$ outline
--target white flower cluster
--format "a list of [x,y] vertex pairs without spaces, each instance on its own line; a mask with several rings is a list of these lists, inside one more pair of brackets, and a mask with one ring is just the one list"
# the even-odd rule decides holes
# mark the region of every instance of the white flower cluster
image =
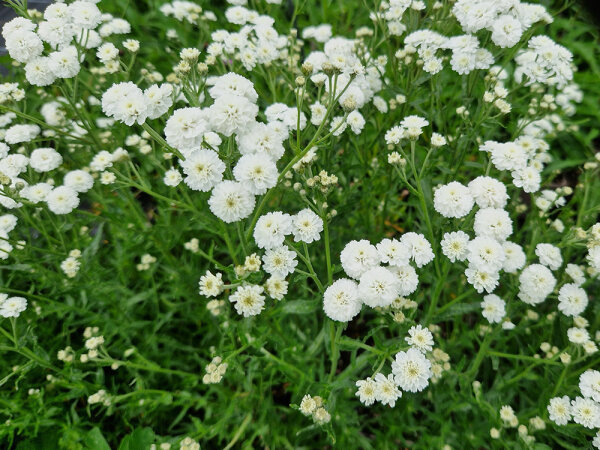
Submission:
[[502,48],[509,48],[515,46],[521,39],[523,34],[534,24],[540,21],[551,23],[553,19],[542,5],[537,5],[529,3],[522,3],[518,0],[512,1],[464,0],[458,0],[452,8],[452,12],[465,32],[474,34],[479,31],[485,29],[491,32],[492,42]]
[[396,298],[410,295],[416,290],[419,281],[415,268],[409,264],[411,260],[419,268],[427,264],[433,260],[434,256],[430,243],[420,234],[410,232],[405,234],[399,239],[385,239],[375,246],[366,240],[349,242],[342,251],[340,255],[341,264],[346,274],[352,279],[344,278],[337,280],[325,290],[323,308],[328,317],[336,321],[347,322],[351,320],[361,311],[363,303],[373,308],[390,306]]
[[161,5],[160,10],[167,17],[171,16],[180,21],[186,21],[193,24],[197,23],[200,20],[208,20],[212,21],[216,20],[216,16],[211,11],[204,11],[200,5],[189,1],[176,0],[170,3],[165,3]]
[[391,366],[393,372],[387,376],[379,372],[372,377],[357,381],[356,385],[358,389],[356,393],[362,403],[369,406],[376,401],[394,408],[397,400],[402,396],[402,391],[415,393],[425,389],[433,375],[432,370],[432,363],[426,355],[433,350],[433,336],[429,330],[417,325],[409,329],[409,335],[405,339],[410,346],[409,350],[397,352]]
[[107,116],[112,117],[130,126],[135,123],[142,124],[148,119],[155,119],[166,113],[173,104],[173,86],[167,83],[160,85],[155,84],[143,91],[131,82],[123,82],[114,85],[105,92],[102,97],[102,110]]
[[514,186],[522,188],[524,192],[531,193],[537,192],[540,188],[541,182],[541,172],[546,164],[551,161],[551,157],[547,152],[549,148],[548,144],[544,140],[525,134],[514,141],[502,143],[494,141],[486,141],[480,147],[480,151],[486,151],[495,168],[501,171],[510,171],[513,179]]
[[[111,35],[129,33],[131,26],[123,19],[117,19],[108,14],[102,14],[94,3],[85,1],[76,1],[70,4],[60,3],[50,4],[44,11],[44,20],[38,24],[26,18],[18,17],[5,24],[2,29],[2,34],[6,42],[6,47],[11,57],[21,63],[25,64],[25,76],[30,83],[37,86],[46,86],[51,84],[57,79],[67,79],[75,77],[80,72],[83,54],[76,47],[95,48],[101,45],[102,39]],[[49,50],[47,56],[43,56],[46,44]]]
[[229,23],[242,27],[236,32],[230,32],[224,29],[218,29],[211,34],[212,41],[207,48],[207,64],[211,64],[219,58],[232,58],[240,61],[246,70],[250,71],[258,65],[264,65],[269,66],[277,61],[285,61],[288,57],[288,38],[278,34],[274,27],[275,20],[271,16],[264,15],[240,5],[228,7],[225,12],[225,16]]
[[600,372],[596,370],[590,369],[580,375],[579,382],[579,388],[582,395],[570,400],[568,396],[551,398],[547,408],[550,420],[559,425],[565,425],[572,421],[585,427],[591,429],[596,429],[600,428]]

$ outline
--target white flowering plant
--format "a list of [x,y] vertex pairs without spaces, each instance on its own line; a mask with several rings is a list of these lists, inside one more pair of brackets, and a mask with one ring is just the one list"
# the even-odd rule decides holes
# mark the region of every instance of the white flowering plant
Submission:
[[600,264],[599,39],[580,7],[551,1],[535,4],[512,0],[338,2],[226,1],[61,1],[33,11],[24,0],[7,0],[18,16],[4,24],[6,82],[0,85],[0,386],[0,440],[5,448],[123,449],[276,448],[600,448],[600,308],[598,304]]

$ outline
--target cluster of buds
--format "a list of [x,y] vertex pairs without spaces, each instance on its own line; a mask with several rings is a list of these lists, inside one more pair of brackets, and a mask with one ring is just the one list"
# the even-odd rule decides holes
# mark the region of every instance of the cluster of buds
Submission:
[[441,378],[444,372],[449,371],[451,367],[450,362],[450,358],[448,354],[439,348],[434,348],[429,358],[432,364],[431,366],[432,376],[432,383],[438,382]]
[[137,147],[142,154],[148,154],[152,152],[152,147],[149,142],[150,135],[144,130],[141,135],[129,135],[125,140],[125,145],[131,147]]
[[262,262],[259,256],[255,253],[252,254],[246,257],[243,265],[239,265],[234,268],[237,277],[241,278],[245,276],[250,273],[259,272]]
[[389,100],[389,106],[390,110],[394,110],[398,108],[398,106],[403,104],[406,103],[406,96],[401,94],[397,94],[394,98]]
[[226,304],[224,300],[223,300],[214,299],[207,302],[206,307],[213,316],[218,316],[223,312],[225,308],[225,304]]
[[74,354],[73,349],[70,347],[72,346],[68,346],[63,349],[58,351],[57,354],[57,359],[64,362],[72,362],[74,358]]
[[416,309],[417,303],[414,301],[404,297],[399,296],[394,300],[390,306],[391,311],[393,319],[396,323],[402,323],[405,321],[406,317],[403,311],[404,310]]
[[308,417],[309,415],[314,421],[314,422],[320,425],[323,425],[331,421],[331,416],[329,412],[325,409],[323,405],[323,401],[322,397],[318,396],[313,397],[307,394],[302,399],[299,408],[301,413]]
[[88,352],[80,355],[80,360],[83,364],[90,360],[98,357],[98,348],[104,344],[104,337],[100,335],[97,335],[99,331],[99,327],[86,327],[83,334],[86,340],[84,344],[85,348]]
[[[198,442],[194,440],[190,437],[185,437],[180,443],[180,445],[179,450],[200,450],[200,446]],[[166,444],[161,444],[161,450],[166,450],[170,449],[170,445],[169,443],[169,447],[162,447]]]
[[105,406],[110,406],[111,404],[111,400],[109,396],[105,390],[103,389],[102,389],[97,392],[93,394],[88,397],[88,404],[92,405],[93,404],[102,404]]
[[156,257],[153,256],[149,254],[145,254],[141,256],[141,261],[140,263],[136,265],[137,270],[140,271],[145,271],[150,269],[151,264],[155,263],[157,261]]
[[193,238],[189,241],[184,243],[184,248],[189,251],[193,253],[197,253],[199,250],[199,241],[197,238]]
[[202,380],[204,384],[214,384],[219,383],[222,379],[227,370],[228,364],[222,362],[222,358],[216,355],[212,360],[205,368],[206,374],[204,375]]

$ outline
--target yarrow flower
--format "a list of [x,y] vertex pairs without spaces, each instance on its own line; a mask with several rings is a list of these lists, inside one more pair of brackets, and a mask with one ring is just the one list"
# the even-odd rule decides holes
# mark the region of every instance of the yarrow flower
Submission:
[[426,388],[429,383],[429,379],[431,376],[431,362],[418,350],[413,347],[408,350],[399,352],[395,355],[395,359],[392,363],[392,372],[394,375],[396,383],[402,389],[409,392],[419,392]]
[[404,339],[412,347],[417,349],[422,352],[432,351],[433,345],[433,336],[429,330],[424,328],[423,329],[421,325],[417,325],[410,328],[408,332],[409,336]]
[[262,294],[264,290],[263,287],[256,285],[243,285],[238,287],[234,293],[229,297],[229,301],[233,303],[237,313],[245,317],[249,317],[257,315],[264,309],[264,302],[265,298]]
[[324,312],[329,318],[336,321],[347,322],[353,319],[360,311],[362,306],[362,302],[359,296],[358,286],[356,282],[348,279],[339,279],[326,289],[324,295]]

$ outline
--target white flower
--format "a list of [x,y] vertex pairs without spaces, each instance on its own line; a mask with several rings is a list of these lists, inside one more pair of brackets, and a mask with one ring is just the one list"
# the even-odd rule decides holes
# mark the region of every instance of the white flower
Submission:
[[317,403],[313,397],[307,394],[303,397],[299,406],[299,408],[300,412],[306,416],[308,416],[312,415],[317,408]]
[[50,66],[50,58],[41,56],[31,59],[25,66],[25,77],[30,84],[37,86],[47,86],[51,84],[55,81],[56,77]]
[[383,239],[376,247],[382,263],[386,263],[391,265],[400,267],[408,265],[410,257],[409,249],[405,244],[395,239]]
[[63,183],[66,186],[71,188],[77,192],[81,193],[89,191],[92,187],[94,182],[94,178],[87,172],[83,170],[74,170],[69,172],[64,176]]
[[549,415],[550,420],[559,425],[566,425],[571,418],[571,406],[569,397],[564,396],[562,397],[555,397],[551,399],[547,408]]
[[527,168],[527,155],[524,149],[518,144],[514,142],[501,143],[486,141],[484,144],[484,148],[491,150],[491,158],[493,165],[499,170],[519,171]]
[[600,372],[597,370],[589,369],[580,375],[579,383],[579,387],[582,395],[587,398],[590,398],[597,402],[600,402]]
[[48,193],[45,199],[49,209],[56,214],[68,214],[79,205],[80,200],[79,199],[76,191],[69,187],[65,186],[59,186]]
[[367,406],[372,405],[376,400],[376,383],[369,377],[364,380],[360,380],[355,383],[358,389],[355,395],[359,397],[360,402]]
[[147,109],[146,100],[142,91],[133,82],[124,82],[122,83],[114,84],[102,95],[102,110],[107,116],[112,117],[130,126],[137,122],[140,125],[144,123],[147,117]]
[[398,295],[398,279],[391,271],[383,267],[375,267],[368,270],[361,275],[358,288],[360,297],[366,305],[373,307],[382,307],[390,305]]
[[347,322],[351,320],[360,312],[362,305],[358,292],[358,286],[356,282],[348,279],[339,279],[326,289],[324,295],[324,303],[323,305],[325,314],[332,320],[343,322]]
[[585,328],[573,327],[567,330],[567,336],[570,342],[577,344],[583,345],[590,341],[590,337],[588,332]]
[[519,41],[523,32],[521,22],[511,15],[507,14],[503,14],[495,19],[492,26],[492,34],[491,38],[494,43],[500,47],[505,48],[509,48],[515,46]]
[[255,197],[241,184],[233,181],[225,180],[215,186],[208,201],[210,209],[217,217],[227,223],[236,222],[249,216],[254,209],[255,203]]
[[482,293],[484,290],[490,294],[497,287],[499,279],[499,271],[488,271],[470,264],[465,271],[465,275],[467,276],[467,281],[475,288],[478,293]]
[[265,286],[268,294],[271,298],[278,300],[282,300],[285,295],[287,294],[288,290],[288,282],[285,280],[275,276],[271,276],[266,282]]
[[75,1],[68,6],[68,12],[71,19],[76,26],[86,29],[94,29],[102,22],[102,14],[95,4],[87,1]]
[[505,184],[493,178],[485,176],[480,176],[471,181],[468,186],[472,196],[474,197],[475,201],[480,208],[504,208],[507,202],[508,196]]
[[1,216],[0,217],[0,234],[6,234],[10,232],[16,227],[17,223],[17,217],[12,214],[5,214]]
[[90,169],[93,171],[102,171],[111,166],[114,161],[114,156],[109,152],[105,150],[102,150],[94,156],[90,164]]
[[433,340],[433,336],[430,331],[426,328],[424,328],[420,325],[413,326],[408,330],[409,336],[405,338],[405,341],[412,347],[424,353],[432,350],[434,342]]
[[293,273],[297,265],[296,254],[295,252],[291,251],[285,246],[278,247],[267,249],[262,259],[264,263],[263,267],[265,271],[273,276],[284,278],[289,274]]
[[146,89],[144,93],[147,109],[148,118],[153,119],[160,117],[167,112],[173,103],[172,92],[173,94],[173,85],[166,83],[159,85],[155,84]]
[[422,128],[430,124],[427,120],[419,116],[411,115],[406,117],[401,121],[400,125],[406,130],[406,134],[411,138],[416,138],[422,134]]
[[526,303],[533,305],[543,302],[548,295],[553,291],[556,284],[556,280],[550,270],[544,266],[539,264],[532,264],[524,269],[519,277],[520,287],[519,298]]
[[557,270],[561,266],[563,261],[561,256],[560,249],[550,244],[545,243],[541,243],[536,245],[535,252],[540,260],[540,263],[548,267],[552,270]]
[[209,111],[198,108],[191,107],[189,108],[181,108],[174,111],[167,121],[164,130],[166,140],[169,145],[183,152],[188,152],[201,146],[204,138],[204,134],[209,131]]
[[294,236],[294,241],[299,242],[310,243],[318,241],[320,238],[320,234],[323,230],[323,220],[315,213],[307,208],[300,211],[294,216],[292,218],[292,232]]
[[32,124],[19,124],[11,126],[8,130],[7,128],[4,138],[4,141],[8,144],[15,144],[24,142],[28,142],[32,140],[37,137],[41,130],[39,126]]
[[461,231],[445,233],[440,244],[443,254],[450,259],[451,262],[459,261],[463,261],[467,258],[468,252],[467,248],[470,238],[465,232]]
[[232,95],[244,97],[249,101],[253,103],[256,103],[258,96],[251,81],[238,74],[230,72],[211,80],[212,87],[208,91],[210,96],[217,101],[222,97],[226,95]]
[[233,170],[233,174],[237,181],[244,183],[253,194],[258,195],[266,193],[268,189],[272,188],[277,184],[278,176],[278,171],[275,163],[271,158],[264,154],[249,154],[241,156]]
[[537,192],[540,188],[541,178],[540,172],[536,168],[532,166],[527,166],[529,167],[522,168],[512,172],[513,182],[515,186],[523,188],[524,192],[529,193]]
[[571,400],[571,412],[574,422],[591,429],[600,427],[600,407],[597,402],[589,398],[576,397],[574,400]]
[[208,110],[210,122],[215,131],[217,131],[226,136],[230,136],[235,133],[244,132],[255,120],[259,108],[245,97],[230,94],[226,94],[219,97]]
[[588,304],[588,297],[584,289],[574,284],[564,284],[559,291],[558,298],[559,302],[558,309],[564,314],[572,317],[580,315],[586,308]]
[[502,268],[505,272],[510,273],[515,273],[522,268],[523,268],[526,262],[526,256],[521,246],[512,242],[506,241],[502,243],[503,251],[504,249],[505,259]]
[[34,185],[27,186],[20,191],[20,196],[30,201],[35,204],[45,200],[48,193],[52,192],[53,186],[47,183],[38,183]]
[[493,238],[489,237],[479,236],[469,242],[467,246],[468,253],[467,258],[470,264],[471,265],[481,270],[488,272],[498,272],[502,267],[505,256],[504,250],[501,244]]
[[12,317],[19,317],[20,313],[24,311],[27,307],[27,300],[22,297],[11,297],[0,300],[0,316],[7,318]]
[[207,270],[205,274],[200,277],[199,286],[199,293],[204,296],[209,297],[216,297],[222,292],[224,284],[222,280],[222,273],[213,274]]
[[411,265],[400,266],[391,266],[388,268],[391,272],[395,274],[397,282],[398,295],[403,296],[407,296],[411,294],[415,291],[418,286],[418,276],[415,269]]
[[265,297],[262,295],[264,287],[256,285],[244,285],[238,287],[234,293],[229,297],[229,301],[233,303],[238,314],[248,317],[258,315],[264,308],[264,303]]
[[507,212],[503,209],[489,208],[482,208],[476,213],[474,221],[473,229],[478,236],[485,236],[493,238],[500,242],[505,241],[512,233],[512,222]]
[[387,377],[381,373],[377,373],[375,376],[375,394],[376,400],[380,401],[384,405],[389,405],[390,407],[394,407],[397,399],[401,397],[402,393],[398,389],[394,379],[394,375],[390,373]]
[[268,249],[278,247],[282,245],[286,236],[292,233],[292,220],[290,215],[277,211],[268,213],[260,217],[257,222],[253,234],[255,242],[259,248]]
[[220,160],[217,153],[211,150],[201,149],[192,152],[186,157],[185,161],[181,161],[180,164],[185,175],[184,183],[194,190],[205,192],[210,190],[222,180],[224,172],[226,168],[225,164]]
[[236,137],[239,151],[242,155],[249,154],[264,154],[268,156],[274,161],[279,160],[283,155],[285,151],[283,144],[283,140],[287,138],[288,134],[287,128],[280,122],[275,121],[268,124],[264,124],[259,122],[255,122],[251,124],[244,130],[240,131]]
[[442,216],[450,218],[460,218],[466,216],[470,211],[474,204],[474,200],[468,188],[460,183],[454,181],[437,189],[434,194],[434,206],[437,212],[441,214]]
[[577,265],[569,263],[566,267],[565,272],[574,282],[578,286],[582,285],[585,281],[585,274],[581,267]]
[[38,148],[33,151],[30,156],[29,164],[35,171],[40,172],[47,172],[55,169],[60,166],[63,160],[61,155],[57,151],[52,148]]
[[435,255],[434,254],[431,245],[423,235],[412,232],[403,234],[400,241],[408,247],[411,257],[415,263],[419,268],[427,264],[433,260]]
[[505,308],[505,302],[501,298],[494,294],[490,294],[485,296],[483,302],[481,303],[482,311],[482,315],[491,323],[500,323],[504,317],[506,313]]
[[172,168],[165,172],[163,179],[163,182],[168,186],[174,187],[178,185],[183,179],[182,175],[181,174],[178,169]]
[[341,264],[346,274],[352,278],[360,279],[363,274],[370,269],[375,267],[380,263],[380,258],[376,248],[366,240],[362,240],[360,241],[351,241],[346,244],[340,255]]
[[395,355],[395,359],[392,363],[392,372],[395,378],[396,384],[402,389],[409,392],[420,392],[428,386],[431,375],[431,362],[418,350],[414,348],[410,348],[406,352],[400,351]]
[[348,115],[346,119],[346,122],[350,127],[354,134],[360,134],[366,122],[364,118],[359,111],[355,110]]
[[4,36],[6,41],[5,45],[10,57],[21,63],[26,63],[42,54],[43,48],[43,43],[37,34],[32,31],[20,30]]

